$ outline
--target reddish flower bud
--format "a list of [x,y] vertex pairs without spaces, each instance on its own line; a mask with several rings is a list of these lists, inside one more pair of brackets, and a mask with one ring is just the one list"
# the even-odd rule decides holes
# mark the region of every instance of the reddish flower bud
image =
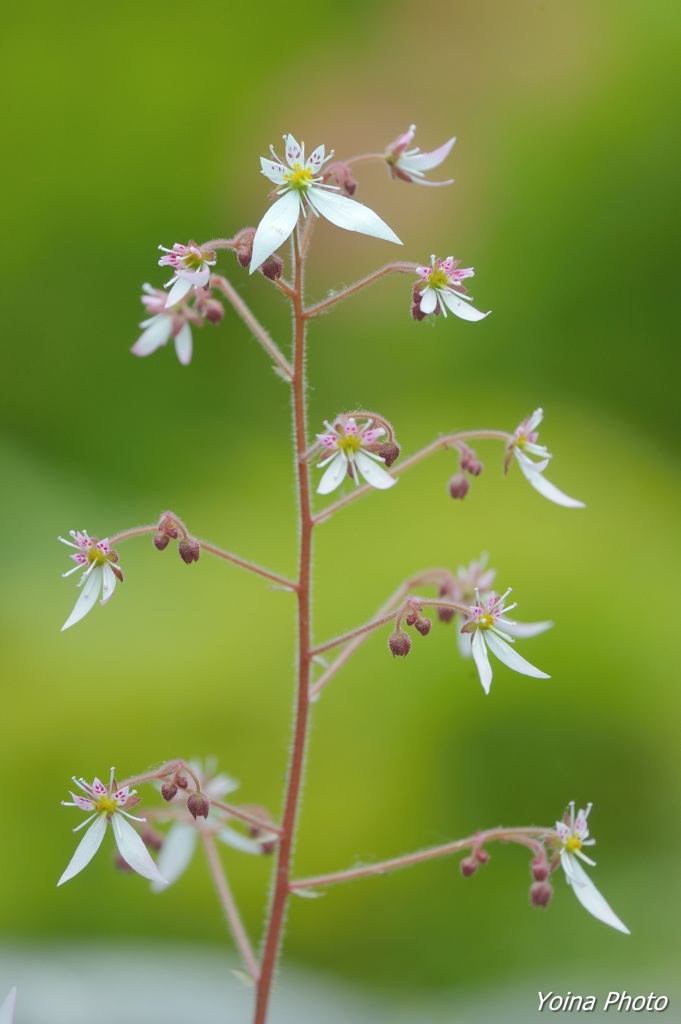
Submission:
[[488,862],[489,858],[489,855],[487,851],[481,848],[475,851],[475,856],[479,863],[483,864]]
[[224,305],[218,300],[212,297],[205,300],[202,306],[202,312],[207,321],[214,324],[218,323],[224,318]]
[[339,186],[341,193],[350,198],[356,190],[357,182],[347,164],[338,161],[328,165],[323,176],[324,184],[333,181]]
[[388,641],[388,645],[393,657],[403,657],[407,656],[411,648],[411,640],[407,633],[401,632],[391,634]]
[[257,229],[250,227],[245,227],[234,236],[237,258],[240,266],[247,270],[250,266],[252,256],[253,240]]
[[283,269],[283,261],[278,255],[273,254],[260,265],[260,270],[264,276],[270,280],[275,280],[281,277]]
[[553,892],[553,888],[550,883],[537,881],[530,887],[530,901],[533,906],[546,907],[552,898]]
[[170,538],[164,533],[160,532],[154,535],[153,541],[154,545],[159,551],[163,551],[168,546]]
[[531,862],[531,873],[534,879],[538,882],[543,882],[548,878],[550,871],[546,858],[543,856],[538,856]]
[[412,612],[406,617],[405,621],[408,626],[414,626],[418,618],[417,612]]
[[198,542],[191,538],[186,538],[179,542],[178,548],[179,554],[182,560],[187,564],[198,561],[200,554],[200,546]]
[[161,790],[162,797],[166,801],[171,801],[178,792],[178,786],[174,783],[167,782],[162,785]]
[[460,462],[461,468],[473,476],[478,477],[482,472],[484,467],[482,463],[471,449],[466,449],[462,452]]
[[414,624],[415,628],[419,633],[420,635],[425,636],[430,632],[432,625],[431,619],[425,618],[418,618]]
[[[439,620],[444,623],[448,623],[452,621],[456,613],[453,609],[440,607],[437,610]],[[444,584],[439,587],[439,597],[452,600],[453,596],[452,591],[450,587]]]
[[450,496],[454,499],[464,499],[469,490],[470,485],[463,473],[457,473],[449,480],[448,488]]
[[194,792],[188,797],[187,804],[188,809],[196,820],[200,815],[207,819],[210,805],[209,799],[199,792]]
[[387,468],[390,468],[400,455],[400,447],[395,441],[389,441],[382,444],[377,448],[376,452],[384,461]]
[[473,855],[462,860],[459,865],[459,868],[463,877],[470,877],[475,874],[478,868],[478,864]]

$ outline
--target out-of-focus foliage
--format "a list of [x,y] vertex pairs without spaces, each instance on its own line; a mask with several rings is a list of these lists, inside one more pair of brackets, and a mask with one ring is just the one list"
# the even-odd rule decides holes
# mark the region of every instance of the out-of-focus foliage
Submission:
[[[356,197],[380,213],[405,242],[403,257],[425,263],[432,252],[475,265],[475,305],[495,312],[483,324],[411,321],[409,280],[392,278],[313,324],[310,337],[311,429],[342,409],[375,408],[394,422],[406,453],[448,429],[487,426],[511,429],[538,404],[547,410],[541,438],[555,454],[550,479],[588,504],[580,513],[543,502],[514,469],[504,481],[499,447],[479,447],[487,468],[461,504],[445,493],[455,461],[444,453],[409,474],[389,494],[373,494],[318,530],[316,635],[321,639],[363,622],[405,576],[430,565],[456,565],[489,550],[501,586],[513,585],[520,620],[553,618],[557,628],[523,648],[552,681],[524,679],[498,666],[489,698],[456,652],[451,626],[416,638],[409,659],[392,661],[379,634],[337,678],[315,710],[298,855],[300,873],[337,869],[498,824],[551,824],[569,799],[593,800],[599,887],[634,933],[629,941],[588,919],[561,881],[547,913],[527,908],[528,867],[520,850],[500,848],[478,877],[465,882],[450,861],[355,885],[292,907],[286,955],[392,990],[493,983],[509,971],[526,972],[534,987],[572,964],[575,981],[597,955],[608,987],[616,987],[615,963],[629,990],[664,989],[675,936],[667,909],[678,898],[679,714],[675,634],[679,480],[675,429],[678,201],[678,8],[623,0],[556,4],[476,2],[425,13],[417,4],[347,4],[305,18],[285,8],[190,11],[180,3],[18,8],[6,18],[3,65],[6,78],[4,222],[2,627],[5,838],[0,848],[0,920],[7,935],[221,938],[223,927],[209,880],[198,863],[172,892],[152,898],[141,879],[114,874],[104,853],[63,891],[54,886],[74,847],[75,812],[59,808],[72,774],[131,773],[166,757],[211,753],[242,782],[243,799],[278,808],[287,755],[292,680],[292,597],[206,558],[191,568],[139,541],[120,549],[125,581],[110,604],[60,636],[77,593],[57,534],[84,527],[101,537],[174,508],[196,533],[286,574],[295,572],[295,542],[287,390],[231,310],[220,327],[195,332],[195,361],[183,369],[169,348],[143,361],[132,358],[142,282],[162,283],[156,245],[229,234],[263,216],[269,188],[257,160],[286,131],[344,155],[382,147],[414,121],[424,150],[459,136],[445,169],[457,182],[449,189],[422,189],[390,181],[382,168],[367,166]],[[319,297],[395,256],[390,246],[322,225],[317,228],[308,292]],[[288,312],[267,284],[225,256],[220,264],[270,329],[287,344]],[[261,925],[269,863],[228,854],[230,875],[253,932]]]

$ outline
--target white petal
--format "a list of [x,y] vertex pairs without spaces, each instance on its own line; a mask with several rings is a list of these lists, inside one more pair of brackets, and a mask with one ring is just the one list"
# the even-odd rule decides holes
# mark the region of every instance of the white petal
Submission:
[[173,306],[183,299],[193,287],[193,282],[183,277],[178,277],[171,288],[166,301],[166,308]]
[[140,836],[132,826],[119,814],[114,813],[112,817],[112,824],[117,847],[122,858],[133,870],[149,880],[167,884],[166,879],[162,876]]
[[347,461],[340,451],[328,466],[317,488],[317,493],[324,495],[330,493],[340,486],[346,474],[347,466]]
[[420,306],[421,313],[428,314],[433,313],[437,305],[437,295],[435,290],[428,286],[423,291]]
[[284,184],[286,170],[284,166],[278,162],[260,157],[261,163],[262,173],[274,183],[280,185]]
[[178,359],[182,365],[188,365],[192,357],[192,337],[191,330],[189,323],[185,323],[181,328],[175,338],[175,348]]
[[13,987],[7,996],[0,1008],[0,1024],[13,1024],[16,1001],[17,991],[16,987]]
[[529,638],[540,634],[551,628],[554,624],[550,621],[544,621],[533,623],[510,623],[503,619],[497,620],[502,623],[504,631],[514,638]]
[[94,606],[100,590],[102,582],[102,571],[101,567],[96,567],[91,572],[83,585],[80,594],[71,614],[63,626],[62,631],[68,628],[82,619]]
[[285,155],[290,167],[293,167],[296,162],[300,162],[302,159],[302,148],[291,134],[288,134],[284,141],[285,141]]
[[300,211],[300,200],[297,192],[289,191],[273,204],[267,211],[260,222],[253,240],[252,256],[249,273],[253,273],[291,234],[297,222]]
[[458,297],[453,291],[446,289],[442,289],[439,293],[447,308],[458,317],[465,320],[475,322],[483,319],[489,315],[489,310],[486,314],[474,308],[470,303]]
[[484,639],[481,630],[476,630],[472,636],[471,650],[479,675],[481,683],[486,694],[488,694],[490,690],[492,679],[492,671]]
[[525,475],[532,487],[549,500],[564,507],[575,508],[584,508],[585,504],[578,500],[571,498],[565,494],[549,481],[539,472],[525,472]]
[[617,916],[583,869],[577,858],[570,856],[571,866],[571,874],[566,876],[578,900],[585,909],[599,920],[626,934],[630,934],[630,931]]
[[175,882],[184,872],[191,861],[196,847],[197,831],[194,826],[177,823],[170,828],[164,841],[158,856],[157,866],[165,881],[152,880],[151,889],[155,892],[164,890],[169,885]]
[[325,154],[325,145],[320,145],[315,149],[306,162],[306,166],[314,175],[318,174],[324,162]]
[[339,227],[396,243],[401,245],[402,243],[396,234],[369,208],[351,199],[327,191],[318,187],[311,186],[308,190],[308,197],[311,205],[329,221]]
[[532,665],[522,657],[510,646],[493,632],[489,630],[486,638],[487,644],[496,657],[514,671],[526,675],[537,678],[551,678],[546,674]]
[[467,659],[472,656],[471,643],[471,634],[461,632],[461,626],[463,621],[461,616],[456,615],[453,622],[456,632],[456,636],[458,649],[461,656]]
[[59,880],[58,886],[69,880],[82,870],[92,859],[102,843],[106,829],[107,820],[105,814],[99,814],[81,840],[69,864]]
[[106,563],[102,565],[102,597],[100,604],[104,605],[113,595],[116,586],[117,578],[110,564]]
[[240,851],[258,855],[263,854],[263,849],[261,843],[244,835],[236,830],[227,826],[217,833],[217,839],[229,846]]
[[388,489],[398,482],[382,465],[372,459],[365,453],[357,450],[354,460],[357,467],[363,478],[373,487],[379,489]]
[[137,341],[132,347],[130,351],[134,354],[141,357],[151,354],[158,348],[166,344],[172,333],[172,319],[169,315],[159,314],[150,320],[144,322],[149,325]]
[[548,456],[537,462],[533,462],[527,455],[525,451],[515,447],[514,453],[522,471],[526,478],[531,481],[530,479],[533,474],[542,474],[549,464],[550,460]]
[[[421,171],[425,171],[434,168],[443,162],[446,159],[454,144],[457,138],[453,137],[447,142],[443,144],[435,150],[428,153],[419,153],[405,159],[405,166],[409,168],[413,167]],[[398,160],[398,168],[401,162]]]

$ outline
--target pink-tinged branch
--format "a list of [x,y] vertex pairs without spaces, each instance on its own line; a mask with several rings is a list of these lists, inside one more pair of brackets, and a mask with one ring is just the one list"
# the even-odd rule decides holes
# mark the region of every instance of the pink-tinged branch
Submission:
[[324,300],[306,309],[304,314],[307,319],[312,318],[365,287],[369,286],[383,277],[391,273],[414,273],[417,267],[416,263],[399,261],[387,264],[364,278],[336,292]]
[[247,970],[254,983],[258,983],[259,969],[257,961],[253,952],[221,863],[213,837],[206,830],[200,829],[199,833],[205,849],[208,862],[222,907],[231,932],[242,957]]
[[211,285],[222,293],[226,298],[256,339],[279,367],[288,381],[292,379],[293,369],[269,334],[259,322],[238,293],[227,279],[218,275],[211,275]]

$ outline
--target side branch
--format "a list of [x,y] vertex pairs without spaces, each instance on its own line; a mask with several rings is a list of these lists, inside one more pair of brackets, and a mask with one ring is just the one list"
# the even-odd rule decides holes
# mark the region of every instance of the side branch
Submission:
[[403,261],[387,264],[375,272],[331,295],[326,299],[304,310],[305,318],[313,318],[332,306],[390,273],[415,273],[417,264]]
[[225,296],[242,320],[265,350],[278,365],[286,379],[290,382],[293,376],[293,369],[269,334],[256,318],[238,293],[227,279],[214,273],[211,277],[211,284]]
[[243,959],[249,975],[256,985],[259,977],[259,968],[237,908],[217,851],[213,837],[205,831],[199,830],[210,868],[218,893],[219,899],[232,934]]

